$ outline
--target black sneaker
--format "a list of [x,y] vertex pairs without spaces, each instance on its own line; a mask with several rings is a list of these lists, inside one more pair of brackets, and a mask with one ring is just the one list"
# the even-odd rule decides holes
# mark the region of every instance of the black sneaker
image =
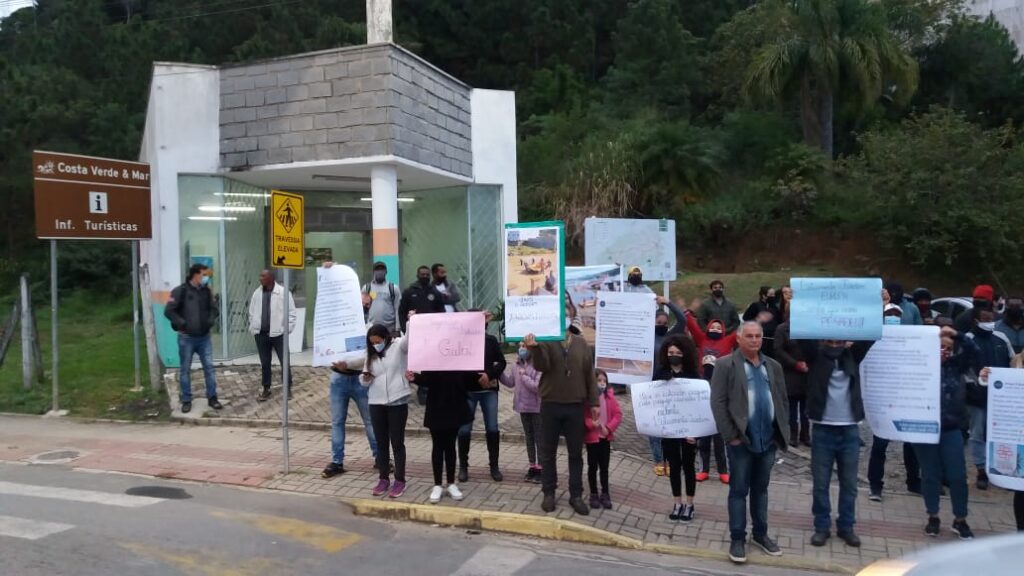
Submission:
[[556,503],[555,498],[553,494],[545,494],[543,500],[541,507],[543,511],[548,513],[553,512],[556,508]]
[[681,517],[683,510],[683,504],[674,504],[671,512],[668,517],[672,521],[679,521]]
[[978,469],[977,474],[977,478],[976,485],[977,489],[983,491],[988,490],[989,486],[989,479],[986,472],[982,469]]
[[322,471],[321,476],[326,479],[346,473],[342,464],[332,462]]
[[492,478],[495,482],[503,482],[503,475],[498,466],[493,464],[490,468],[490,474]]
[[257,397],[257,402],[264,402],[270,399],[272,395],[270,388],[263,388],[259,395]]
[[767,535],[760,537],[753,537],[752,541],[756,544],[767,554],[771,556],[781,556],[782,552],[778,545],[769,537]]
[[458,473],[458,483],[464,483],[468,481],[469,477],[468,471],[468,467],[460,467]]
[[907,487],[907,491],[912,494],[921,495],[922,495],[921,486],[919,485],[912,485]]
[[882,494],[881,490],[871,490],[869,496],[870,501],[878,502],[882,502]]
[[570,505],[576,513],[582,516],[586,516],[590,514],[590,510],[586,503],[583,501],[582,497],[577,496],[577,497],[570,498]]
[[966,520],[954,520],[952,527],[953,532],[956,533],[961,540],[973,540],[974,535]]
[[847,531],[837,531],[837,537],[844,541],[847,545],[851,547],[858,548],[861,546],[861,541],[859,537],[855,533],[852,529]]
[[817,547],[821,547],[825,545],[831,536],[830,532],[824,531],[815,531],[810,540],[811,545]]
[[181,406],[181,412],[184,413],[189,413],[191,410],[192,406],[192,402],[183,402]]
[[679,518],[681,522],[686,523],[692,522],[694,517],[695,511],[695,507],[690,504],[685,504]]
[[216,410],[222,410],[223,406],[216,397],[208,398],[208,406]]
[[925,531],[926,535],[933,537],[937,537],[940,531],[941,525],[941,520],[937,517],[930,517],[926,526]]
[[732,540],[729,550],[729,559],[735,563],[741,564],[747,562],[745,543],[743,540]]

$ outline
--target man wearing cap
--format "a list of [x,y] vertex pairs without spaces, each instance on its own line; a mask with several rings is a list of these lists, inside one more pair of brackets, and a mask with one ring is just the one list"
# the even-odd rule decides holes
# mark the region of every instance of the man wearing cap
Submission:
[[627,282],[623,287],[623,292],[632,293],[654,293],[651,289],[643,283],[642,271],[639,266],[633,266],[629,268]]
[[378,261],[373,264],[373,276],[371,281],[362,287],[363,303],[367,324],[379,324],[386,327],[394,334],[399,333],[399,318],[398,314],[401,301],[401,291],[392,283],[387,280],[387,267],[385,263]]
[[974,313],[972,309],[981,309],[994,310],[994,288],[990,285],[977,285],[972,293],[973,308],[961,312],[956,318],[954,322],[954,329],[959,333],[965,334],[972,331],[974,327]]

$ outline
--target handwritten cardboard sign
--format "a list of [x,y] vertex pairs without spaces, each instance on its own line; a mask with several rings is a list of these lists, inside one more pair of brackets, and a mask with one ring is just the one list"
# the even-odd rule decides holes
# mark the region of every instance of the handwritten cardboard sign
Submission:
[[447,313],[419,314],[412,317],[408,324],[409,351],[408,358],[408,369],[413,372],[432,371],[472,371],[483,372],[485,363],[485,322],[483,312],[465,312],[463,313]]
[[876,340],[882,339],[883,309],[881,297],[882,281],[877,278],[793,278],[790,283],[794,293],[790,311],[791,334],[793,339]]
[[710,385],[706,380],[674,379],[673,380],[638,383],[630,385],[630,393],[633,405],[635,420],[639,434],[661,438],[697,438],[716,434],[717,430],[710,404]]

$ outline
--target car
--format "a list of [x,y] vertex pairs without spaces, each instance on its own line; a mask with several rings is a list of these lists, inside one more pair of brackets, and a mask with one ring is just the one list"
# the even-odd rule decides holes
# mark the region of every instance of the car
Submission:
[[973,300],[969,297],[942,297],[932,300],[931,309],[939,313],[939,315],[952,319],[956,319],[962,311],[973,309]]
[[987,576],[1017,576],[1021,574],[1021,560],[1024,556],[1024,532],[983,538],[967,542],[957,542],[939,546],[896,560],[881,560],[870,565],[859,572],[857,576],[961,576],[967,574],[983,574]]

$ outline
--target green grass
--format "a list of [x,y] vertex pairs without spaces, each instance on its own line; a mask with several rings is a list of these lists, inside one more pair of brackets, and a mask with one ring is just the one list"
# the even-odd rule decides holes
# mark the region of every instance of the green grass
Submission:
[[[726,297],[736,304],[741,313],[752,302],[757,300],[759,288],[764,285],[777,288],[789,284],[792,277],[838,276],[839,272],[823,269],[813,269],[808,268],[778,271],[756,272],[735,274],[723,273],[682,273],[681,279],[671,284],[670,291],[673,301],[681,299],[687,306],[695,299],[705,299],[710,295],[709,283],[714,280],[721,280],[725,285]],[[652,285],[652,289],[658,294],[662,294],[662,285],[657,283]]]
[[[61,300],[59,307],[59,405],[73,416],[133,420],[159,420],[168,418],[169,410],[165,391],[153,392],[149,390],[144,336],[140,333],[141,375],[143,392],[131,392],[134,383],[131,322],[132,312],[129,298],[111,298],[102,294],[80,292]],[[43,414],[51,408],[51,339],[49,303],[36,300],[35,305],[46,377],[44,383],[36,382],[30,390],[23,389],[21,357],[20,325],[0,371],[0,412]],[[10,308],[4,308],[2,322]]]

